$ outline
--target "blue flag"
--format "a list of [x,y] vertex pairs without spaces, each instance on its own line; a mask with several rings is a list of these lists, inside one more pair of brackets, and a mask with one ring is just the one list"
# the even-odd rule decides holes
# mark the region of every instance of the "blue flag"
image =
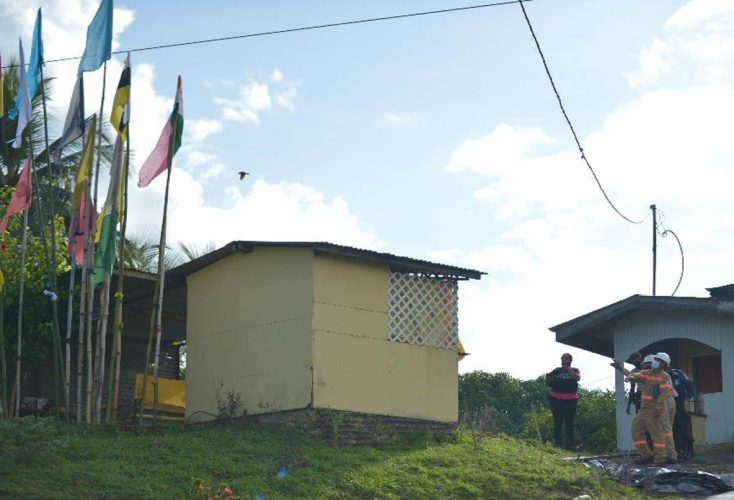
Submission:
[[26,126],[31,120],[31,104],[28,89],[27,74],[26,70],[24,52],[21,39],[19,39],[19,92],[20,100],[16,136],[11,147],[18,149],[22,147],[22,134]]
[[110,59],[111,55],[112,32],[113,16],[113,0],[102,0],[98,10],[89,26],[87,30],[86,47],[79,66],[78,76],[87,71],[94,71],[100,67],[104,62]]
[[[41,67],[44,63],[43,54],[42,29],[42,15],[41,10],[39,7],[34,27],[30,61],[27,73],[27,81],[29,97],[32,101],[36,93],[40,81]],[[22,97],[20,91],[18,92],[14,106],[8,112],[8,117],[14,120],[17,116]]]

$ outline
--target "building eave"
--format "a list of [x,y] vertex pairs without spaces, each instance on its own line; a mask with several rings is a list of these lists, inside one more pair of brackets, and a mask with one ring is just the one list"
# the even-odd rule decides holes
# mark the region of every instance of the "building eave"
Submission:
[[328,255],[352,258],[384,264],[394,271],[430,274],[438,276],[460,280],[479,279],[484,273],[476,270],[447,265],[380,252],[324,242],[277,242],[255,241],[234,241],[215,251],[172,269],[169,274],[174,275],[185,276],[197,271],[231,254],[240,252],[245,253],[252,252],[254,248],[309,248],[317,255]]

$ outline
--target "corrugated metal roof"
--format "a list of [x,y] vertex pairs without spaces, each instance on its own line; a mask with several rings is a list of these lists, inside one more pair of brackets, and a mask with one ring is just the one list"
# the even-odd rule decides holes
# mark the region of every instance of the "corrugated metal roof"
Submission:
[[258,241],[234,241],[215,251],[172,269],[168,274],[180,275],[185,276],[205,267],[233,253],[240,252],[250,252],[256,247],[305,248],[311,248],[315,254],[348,257],[385,264],[395,271],[433,274],[467,280],[472,279],[481,279],[482,275],[486,273],[470,269],[447,265],[380,252],[324,242],[280,242]]
[[723,285],[723,286],[707,288],[705,289],[710,292],[711,297],[718,299],[734,299],[734,284]]
[[619,318],[635,311],[657,311],[694,312],[725,315],[734,315],[734,300],[720,300],[712,298],[657,296],[634,295],[627,298],[549,328],[556,336],[556,341],[584,349],[604,355],[612,355],[613,346],[612,337],[615,323]]

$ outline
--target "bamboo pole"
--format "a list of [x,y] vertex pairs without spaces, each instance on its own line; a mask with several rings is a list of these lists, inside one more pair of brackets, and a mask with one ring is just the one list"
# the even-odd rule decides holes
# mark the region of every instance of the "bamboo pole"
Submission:
[[119,257],[117,290],[115,294],[115,314],[113,332],[113,351],[111,351],[110,372],[108,390],[108,404],[107,419],[108,423],[116,419],[119,388],[121,353],[123,325],[124,274],[125,240],[128,211],[128,175],[130,152],[130,137],[128,128],[128,139],[126,145],[126,153],[123,173],[124,177],[122,221],[119,242]]
[[[53,269],[53,265],[50,261],[49,256],[48,246],[45,233],[45,222],[42,205],[40,202],[40,190],[37,190],[38,203],[34,204],[40,230],[40,234],[44,255],[47,265],[47,273],[49,280],[54,273]],[[58,419],[59,415],[59,406],[60,400],[59,391],[61,372],[60,374],[59,357],[60,353],[57,350],[58,346],[58,337],[52,340],[53,361],[54,399],[55,412]],[[35,165],[33,136],[30,132],[28,135],[30,150],[30,160],[32,184],[39,186],[35,172],[36,165]],[[52,291],[50,297],[52,303],[55,303],[54,296]]]
[[171,172],[172,154],[169,154],[169,163],[167,171],[167,176],[164,201],[163,218],[160,241],[159,252],[158,270],[159,278],[159,289],[157,297],[156,312],[157,317],[155,330],[156,338],[156,346],[153,371],[153,380],[154,398],[153,413],[154,423],[157,419],[158,405],[158,393],[160,348],[162,333],[162,313],[165,282],[165,257],[168,201]]
[[147,390],[147,386],[149,369],[152,346],[155,325],[157,300],[159,289],[159,282],[157,279],[154,289],[149,328],[149,332],[147,344],[143,376],[142,392],[139,410],[138,423],[142,425],[143,416],[145,401],[145,397]]
[[[65,395],[65,400],[67,411],[67,422],[71,417],[70,395],[71,383],[71,334],[73,318],[73,304],[74,296],[75,276],[77,267],[76,256],[76,247],[79,220],[78,213],[72,215],[71,226],[75,230],[71,231],[72,241],[70,242],[71,254],[71,266],[67,299],[67,316],[65,338],[65,361],[64,365],[65,371],[64,375]],[[77,227],[74,227],[74,221],[75,217]]]
[[0,287],[0,378],[0,384],[2,384],[0,390],[0,420],[7,419],[9,410],[8,408],[7,379],[7,372],[5,346],[4,323],[4,290]]
[[[100,364],[98,370],[98,383],[96,389],[96,408],[95,419],[98,424],[101,420],[101,409],[103,388],[105,376],[105,369],[104,360],[106,352],[106,347],[107,327],[109,316],[109,297],[111,285],[111,269],[104,269],[104,282],[101,293],[101,317],[98,332],[98,337],[100,345]],[[116,206],[118,198],[122,171],[123,166],[122,161],[122,140],[119,135],[115,143],[107,200],[111,202],[110,213],[119,212],[119,207]],[[115,225],[111,230],[116,230],[116,222]],[[113,244],[118,240],[114,237]],[[111,353],[114,353],[114,349],[110,349]]]
[[[87,373],[88,386],[87,391],[87,421],[91,423],[92,417],[93,389],[98,383],[98,373],[100,362],[99,352],[100,344],[99,339],[95,349],[95,356],[93,366],[91,361],[92,329],[94,280],[91,280],[91,287],[88,282],[87,307],[88,311],[87,318],[87,350],[90,360]],[[103,66],[103,81],[100,106],[97,143],[97,155],[94,178],[94,184],[93,205],[97,207],[97,201],[99,174],[101,158],[101,146],[104,102],[105,98],[107,66],[106,60]],[[88,246],[88,269],[94,269],[94,239],[90,237],[90,242]],[[96,228],[96,215],[95,210],[91,211],[90,227]]]
[[17,334],[16,367],[15,407],[14,412],[15,417],[19,418],[20,398],[21,366],[22,342],[23,297],[24,293],[25,258],[28,217],[28,207],[24,211],[21,236],[21,250],[19,270],[19,296],[18,311]]
[[[84,195],[85,204],[84,209],[88,212],[84,220],[84,237],[83,241],[84,249],[82,253],[82,281],[79,293],[79,328],[76,330],[79,338],[79,349],[77,353],[76,392],[76,422],[82,422],[82,386],[84,382],[84,355],[85,351],[84,338],[84,332],[87,321],[87,284],[89,281],[89,274],[87,252],[91,235],[89,229],[89,220],[90,214],[93,210],[89,198],[89,179],[84,188]],[[87,354],[87,365],[91,362]]]
[[[40,68],[41,91],[45,141],[50,214],[51,236],[51,255],[49,280],[52,294],[56,293],[57,286],[56,271],[57,266],[56,255],[56,233],[54,220],[55,214],[55,197],[54,193],[55,185],[51,164],[51,156],[49,144],[49,139],[44,76],[43,71],[43,64]],[[53,344],[55,373],[54,377],[56,395],[64,375],[64,363],[62,358],[60,342],[60,327],[58,317],[58,303],[52,297],[52,317],[54,332],[54,340]],[[64,386],[64,410],[68,421],[69,415],[69,400],[68,387]],[[57,396],[56,406],[58,415],[58,395]]]
[[[87,293],[88,273],[86,252],[90,235],[89,226],[89,222],[90,212],[93,211],[89,198],[90,183],[88,179],[83,189],[83,197],[85,204],[86,215],[83,219],[82,229],[83,241],[81,280],[80,293],[80,305],[78,333],[77,376],[76,399],[77,422],[82,423],[82,413],[84,360],[85,346],[84,338],[87,312],[87,302],[86,297]],[[82,134],[82,140],[85,147],[86,145],[86,134]],[[93,129],[96,124],[94,116],[91,123]],[[72,259],[76,264],[76,256],[74,251]],[[69,293],[70,301],[73,297],[73,293]],[[78,216],[80,224],[82,222],[82,218]],[[74,241],[76,245],[76,237]],[[81,213],[81,206],[79,213]]]

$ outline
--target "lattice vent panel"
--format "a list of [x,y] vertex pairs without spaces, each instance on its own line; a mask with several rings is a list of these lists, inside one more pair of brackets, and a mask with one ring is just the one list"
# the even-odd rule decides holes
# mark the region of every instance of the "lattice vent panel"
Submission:
[[391,272],[389,280],[388,313],[388,339],[392,341],[455,350],[458,339],[458,285],[455,279],[442,279],[430,276],[395,272]]

